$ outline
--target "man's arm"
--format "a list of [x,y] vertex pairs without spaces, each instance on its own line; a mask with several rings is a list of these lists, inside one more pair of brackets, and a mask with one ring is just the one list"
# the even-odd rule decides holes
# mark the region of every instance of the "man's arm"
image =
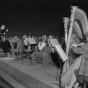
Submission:
[[84,47],[83,49],[83,45],[81,46],[72,46],[72,49],[74,53],[79,54],[84,54],[85,52]]

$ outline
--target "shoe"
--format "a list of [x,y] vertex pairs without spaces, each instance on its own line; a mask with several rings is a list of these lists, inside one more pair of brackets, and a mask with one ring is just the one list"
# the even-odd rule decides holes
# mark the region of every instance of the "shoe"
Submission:
[[31,61],[29,64],[30,65],[32,65]]
[[59,82],[58,81],[54,81],[53,84],[59,85]]

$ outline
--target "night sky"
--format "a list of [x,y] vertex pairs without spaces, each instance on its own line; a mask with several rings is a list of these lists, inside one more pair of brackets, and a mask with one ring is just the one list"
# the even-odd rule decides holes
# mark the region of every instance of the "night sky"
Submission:
[[63,17],[70,17],[70,10],[71,10],[70,6],[72,5],[76,5],[83,9],[87,14],[87,10],[88,6],[87,1],[83,2],[79,2],[72,0],[66,0],[68,1],[60,0],[2,0],[2,1],[0,0],[0,27],[3,23],[9,30],[8,34],[11,35],[18,35],[19,33],[22,34],[27,34],[31,32],[32,35],[52,34],[60,36],[63,36],[64,34],[64,30]]

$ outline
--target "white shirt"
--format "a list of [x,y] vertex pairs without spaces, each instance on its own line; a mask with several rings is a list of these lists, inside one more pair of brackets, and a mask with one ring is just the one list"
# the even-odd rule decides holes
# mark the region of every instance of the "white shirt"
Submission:
[[40,41],[38,45],[39,50],[42,50],[46,45],[46,43],[44,42],[40,43]]
[[27,45],[28,45],[28,38],[25,38],[24,40],[24,44]]

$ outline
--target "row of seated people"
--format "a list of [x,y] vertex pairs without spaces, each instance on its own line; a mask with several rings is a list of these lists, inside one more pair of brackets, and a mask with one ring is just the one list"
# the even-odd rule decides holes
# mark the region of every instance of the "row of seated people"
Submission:
[[[13,41],[9,52],[10,53],[12,58],[14,58],[14,60],[18,60],[19,59],[23,60],[24,59],[24,55],[27,55],[27,58],[30,59],[31,64],[30,62],[31,65],[35,65],[39,62],[40,62],[44,65],[42,66],[47,66],[51,63],[53,63],[52,60],[51,54],[53,53],[52,49],[53,50],[50,46],[47,40],[47,38],[48,37],[44,36],[42,37],[42,41],[41,41],[37,44],[31,47],[31,45],[25,46],[23,38],[20,38]],[[36,48],[31,48],[34,47]]]
[[[38,45],[35,46],[35,49],[31,50],[28,50],[30,54],[31,51],[30,57],[31,61],[31,65],[36,65],[37,61],[39,61],[40,60],[44,67],[45,66],[49,65],[49,63],[53,63],[51,61],[50,53],[51,55],[52,51],[51,48],[47,42],[47,40],[46,36],[43,36],[42,39],[43,40],[39,42]],[[14,59],[16,56],[15,53],[19,52],[18,58],[19,58],[23,59],[21,57],[23,53],[22,53],[24,50],[24,46],[25,48],[23,40],[22,39],[21,37],[20,39],[13,42],[14,43],[18,42],[17,43],[17,48],[16,49],[12,49],[12,56]],[[30,47],[29,45],[28,48]],[[27,49],[27,46],[26,47]],[[14,56],[15,56],[15,57],[14,57]]]

